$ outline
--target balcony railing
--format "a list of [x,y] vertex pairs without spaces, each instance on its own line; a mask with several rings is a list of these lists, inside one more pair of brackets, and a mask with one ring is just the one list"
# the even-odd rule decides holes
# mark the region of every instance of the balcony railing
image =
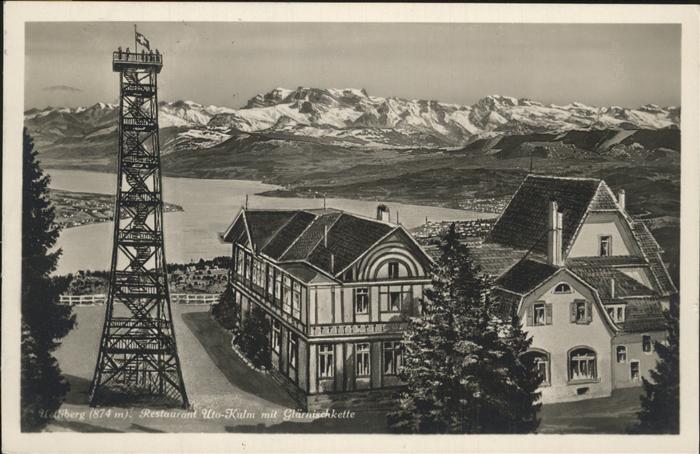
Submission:
[[120,241],[129,245],[135,244],[144,245],[158,245],[162,240],[162,236],[160,232],[145,230],[120,230],[118,234]]
[[159,73],[164,58],[161,54],[149,52],[141,52],[141,53],[121,51],[115,51],[113,54],[113,71],[121,71],[127,69],[133,69],[137,68],[152,69]]
[[397,333],[403,332],[408,326],[408,322],[380,322],[366,323],[358,322],[356,323],[324,325],[314,325],[310,327],[309,336],[350,335],[378,334]]
[[128,117],[123,119],[123,125],[126,126],[136,127],[151,128],[157,127],[157,124],[155,123],[155,119],[151,118],[134,118]]

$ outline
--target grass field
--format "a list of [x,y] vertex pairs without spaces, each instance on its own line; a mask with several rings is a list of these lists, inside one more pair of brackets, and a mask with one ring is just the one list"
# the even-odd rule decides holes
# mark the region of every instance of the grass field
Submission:
[[[71,383],[71,390],[54,422],[49,425],[47,431],[108,432],[240,432],[301,433],[387,433],[386,415],[378,412],[357,412],[353,418],[345,419],[318,418],[313,420],[292,411],[296,408],[294,402],[270,376],[250,370],[229,347],[230,337],[208,315],[207,306],[173,305],[175,328],[185,384],[193,409],[189,411],[177,409],[168,411],[167,415],[155,413],[147,408],[102,408],[96,412],[88,406],[88,394],[96,359],[104,313],[104,306],[76,307],[78,325],[64,340],[56,355],[63,373]],[[639,388],[615,392],[610,398],[542,406],[540,433],[623,433],[634,420],[639,407]]]

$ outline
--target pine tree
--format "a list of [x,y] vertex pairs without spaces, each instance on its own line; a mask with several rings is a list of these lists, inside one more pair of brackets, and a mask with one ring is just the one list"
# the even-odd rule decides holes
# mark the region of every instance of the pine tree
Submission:
[[433,268],[431,289],[427,290],[421,316],[412,319],[404,336],[404,365],[400,372],[400,378],[408,384],[406,390],[398,396],[398,409],[388,415],[389,426],[398,433],[488,433],[533,431],[537,426],[536,413],[539,407],[535,402],[540,396],[535,392],[541,380],[531,364],[522,359],[530,343],[522,332],[518,318],[511,310],[504,311],[491,293],[492,283],[473,261],[467,248],[459,242],[453,224],[440,242],[441,255]]
[[668,309],[664,312],[667,334],[666,343],[655,341],[655,349],[659,357],[655,370],[650,371],[651,380],[643,379],[643,386],[645,393],[641,398],[641,410],[638,414],[639,423],[632,431],[640,433],[679,434],[679,385],[680,381],[679,358],[679,299],[673,298]]
[[59,408],[70,386],[61,375],[57,362],[51,353],[60,345],[59,340],[73,328],[75,320],[71,307],[59,304],[59,296],[68,286],[68,279],[51,277],[60,256],[60,250],[49,252],[55,244],[60,230],[54,223],[55,213],[48,194],[49,178],[40,167],[31,137],[25,128],[23,132],[23,198],[22,221],[22,278],[21,397],[21,425],[23,431],[36,431],[44,427],[53,412]]

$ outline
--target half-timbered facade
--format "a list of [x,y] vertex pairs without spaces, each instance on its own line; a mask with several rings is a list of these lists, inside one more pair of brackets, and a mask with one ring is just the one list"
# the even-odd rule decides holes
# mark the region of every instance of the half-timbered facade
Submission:
[[379,206],[376,220],[332,209],[288,210],[265,210],[241,209],[221,239],[232,244],[233,263],[232,280],[242,321],[248,316],[254,304],[264,309],[270,322],[269,340],[272,352],[273,373],[305,408],[328,407],[336,404],[344,406],[371,401],[376,404],[402,384],[396,375],[402,361],[401,338],[408,316],[418,313],[423,292],[430,281],[427,275],[431,260],[403,227],[389,222],[385,207]]

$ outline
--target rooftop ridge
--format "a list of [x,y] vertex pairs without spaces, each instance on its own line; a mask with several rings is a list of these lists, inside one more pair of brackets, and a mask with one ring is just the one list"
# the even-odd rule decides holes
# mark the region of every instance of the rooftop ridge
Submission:
[[[287,212],[293,212],[293,214],[279,227],[271,234],[267,240],[264,245],[259,246],[257,249],[261,252],[268,246],[281,230],[285,228],[298,214],[299,210],[271,210],[269,211]],[[249,209],[243,208],[244,212]],[[260,211],[267,211],[269,210],[257,210]],[[252,243],[252,237],[251,240]]]
[[[289,245],[279,256],[278,262],[282,261],[284,257],[289,251],[302,237],[309,229],[313,225],[323,216],[319,215],[310,211],[302,210],[314,216],[314,218],[302,231]],[[290,220],[296,216],[296,213]]]
[[[323,240],[323,236],[317,240],[313,247],[310,248],[309,253],[306,254],[304,261],[307,261],[309,256],[311,255]],[[330,233],[331,229],[337,224],[339,220],[345,213],[340,211],[332,222],[328,227],[328,233]],[[301,236],[301,234],[294,243],[296,243]],[[320,217],[313,222],[315,223]],[[312,225],[310,223],[309,227]]]
[[286,209],[272,208],[268,209],[260,208],[242,208],[246,211],[252,211],[263,212],[267,211],[282,212],[306,212],[315,216],[319,216],[318,211],[324,211],[333,212],[345,214],[353,217],[371,221],[379,224],[383,224],[392,227],[396,227],[402,225],[389,221],[384,221],[371,216],[356,213],[332,207],[328,207],[326,208],[306,208]]
[[542,174],[528,174],[525,178],[555,179],[577,181],[591,181],[591,182],[595,181],[599,182],[604,181],[602,178],[584,177],[578,177],[562,176]]

